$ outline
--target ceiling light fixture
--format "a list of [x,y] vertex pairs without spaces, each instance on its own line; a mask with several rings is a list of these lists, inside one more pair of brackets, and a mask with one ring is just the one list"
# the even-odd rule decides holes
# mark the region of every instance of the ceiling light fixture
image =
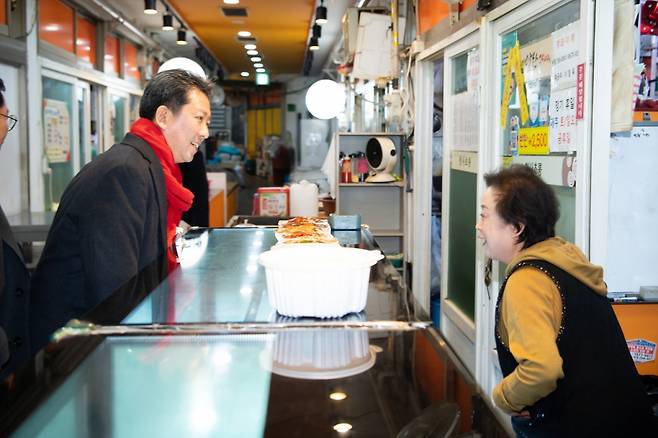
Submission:
[[258,47],[254,44],[247,44],[244,46],[246,50],[254,50]]
[[321,0],[321,5],[316,8],[315,23],[319,25],[321,25],[327,23],[327,9],[323,4],[323,0]]
[[341,401],[347,398],[347,394],[343,392],[332,392],[329,396],[330,399],[336,401]]
[[163,21],[162,30],[165,31],[169,31],[174,30],[173,21],[173,17],[170,12],[168,8],[163,16]]
[[320,25],[316,24],[315,23],[312,27],[312,37],[317,38],[319,39],[321,36],[321,32],[322,28]]
[[184,28],[180,28],[177,33],[177,39],[176,44],[181,46],[186,45],[188,44],[186,38],[186,29]]
[[247,31],[238,31],[237,34],[240,37],[250,37],[252,35],[251,32]]
[[256,57],[252,57],[250,58],[253,63],[254,61],[254,63],[262,61],[262,58],[257,56]]
[[249,72],[245,71],[244,71],[239,74],[243,77],[249,77]]
[[151,15],[157,14],[158,12],[156,6],[156,0],[145,0],[144,3],[144,14]]
[[256,72],[261,73],[262,73],[266,71],[264,68],[256,68]]
[[239,2],[239,0],[223,0],[224,5],[225,4],[229,4],[233,5],[234,4],[238,4]]
[[319,43],[317,38],[316,37],[312,37],[310,40],[309,45],[309,50],[314,51],[320,50],[319,49]]
[[246,52],[248,56],[256,56],[258,55],[258,51],[256,50],[247,50],[247,52]]
[[259,68],[263,67],[263,64],[261,63],[255,63],[254,66],[255,68]]
[[341,433],[345,433],[351,430],[352,429],[352,425],[348,423],[338,423],[333,426],[333,429],[337,432]]

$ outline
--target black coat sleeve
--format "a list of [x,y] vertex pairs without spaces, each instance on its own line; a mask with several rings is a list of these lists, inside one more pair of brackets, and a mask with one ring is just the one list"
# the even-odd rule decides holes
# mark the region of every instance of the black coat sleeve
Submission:
[[87,211],[80,215],[79,229],[81,233],[81,256],[85,281],[88,286],[89,299],[94,301],[93,305],[97,304],[139,272],[139,252],[143,245],[144,229],[144,221],[149,213],[148,207],[153,196],[149,171],[143,167],[127,165],[118,166],[106,175]]

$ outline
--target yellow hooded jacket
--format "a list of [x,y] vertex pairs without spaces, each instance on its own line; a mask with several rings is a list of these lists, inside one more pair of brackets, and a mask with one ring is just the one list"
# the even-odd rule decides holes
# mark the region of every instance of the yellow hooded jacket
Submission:
[[[564,377],[561,358],[556,342],[562,319],[562,301],[557,287],[548,276],[539,270],[532,267],[524,267],[513,273],[507,282],[501,304],[498,328],[502,342],[508,347],[518,364],[517,368],[500,382],[494,389],[493,398],[496,405],[507,413],[519,412],[556,390],[558,380]],[[606,296],[607,288],[603,280],[603,271],[601,267],[590,263],[578,247],[558,237],[554,237],[538,243],[521,251],[508,265],[506,275],[517,263],[528,260],[544,260],[562,269],[583,283],[597,294]]]

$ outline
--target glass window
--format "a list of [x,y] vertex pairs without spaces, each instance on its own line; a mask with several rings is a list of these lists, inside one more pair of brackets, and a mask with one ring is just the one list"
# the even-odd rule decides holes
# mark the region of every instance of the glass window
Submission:
[[139,71],[137,59],[138,50],[135,45],[125,40],[124,47],[124,70],[126,78],[132,78],[141,81],[141,72]]
[[77,17],[76,53],[78,57],[94,65],[96,62],[96,28],[95,23],[82,17]]
[[129,120],[129,124],[132,125],[139,117],[139,106],[141,101],[141,97],[136,95],[130,95],[130,105]]
[[39,35],[40,39],[67,51],[74,53],[74,10],[70,7],[57,0],[41,0],[38,2],[39,24]]
[[126,98],[114,95],[110,95],[111,103],[110,109],[111,111],[111,130],[113,143],[120,143],[126,134],[126,128],[125,124],[126,118]]
[[112,35],[108,35],[105,40],[104,70],[107,73],[113,73],[119,76],[120,70],[120,43],[118,38]]
[[479,77],[479,49],[476,47],[448,59],[452,74],[448,104],[450,109],[449,125],[446,134],[450,141],[449,145],[451,154],[449,180],[449,206],[448,266],[447,297],[473,321],[475,317],[475,260],[476,236],[475,229],[477,214],[477,167],[479,143],[479,101],[478,97]]
[[45,207],[47,211],[55,211],[58,207],[61,196],[73,175],[73,164],[72,155],[74,130],[73,129],[73,84],[46,77],[43,77],[43,110],[44,144],[45,153],[48,166],[48,170],[44,176]]
[[581,137],[577,119],[582,117],[577,102],[577,66],[581,61],[578,23],[580,16],[580,1],[573,1],[501,36],[502,68],[501,75],[500,130],[501,152],[504,164],[519,163],[531,166],[555,189],[560,204],[561,216],[556,228],[557,234],[571,241],[575,240],[575,183],[576,161],[575,154]]

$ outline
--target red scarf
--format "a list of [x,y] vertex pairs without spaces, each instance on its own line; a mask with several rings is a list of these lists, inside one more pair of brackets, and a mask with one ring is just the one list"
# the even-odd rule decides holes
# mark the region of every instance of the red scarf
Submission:
[[180,221],[183,213],[191,207],[194,196],[192,192],[182,185],[182,175],[178,166],[174,161],[173,153],[164,136],[160,127],[148,119],[140,118],[130,127],[130,132],[147,142],[157,156],[163,169],[167,198],[167,253],[170,270],[177,265],[176,256],[174,251],[176,227]]

